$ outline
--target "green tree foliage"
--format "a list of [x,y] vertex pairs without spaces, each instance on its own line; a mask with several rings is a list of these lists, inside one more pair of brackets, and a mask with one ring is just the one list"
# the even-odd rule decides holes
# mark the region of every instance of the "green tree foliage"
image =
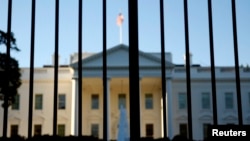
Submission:
[[[4,97],[7,96],[8,98],[8,103],[3,103],[2,107],[3,106],[8,106],[12,104],[15,100],[15,95],[19,94],[18,93],[18,89],[21,85],[21,75],[19,66],[18,61],[11,57],[10,57],[8,62],[8,57],[6,53],[1,53],[0,51],[0,100],[4,100]],[[5,45],[7,49],[7,41],[8,35],[4,32],[0,30],[0,45]],[[13,35],[12,33],[10,36],[10,40],[11,44],[10,48],[17,51],[21,51],[17,48],[16,44],[16,40]]]

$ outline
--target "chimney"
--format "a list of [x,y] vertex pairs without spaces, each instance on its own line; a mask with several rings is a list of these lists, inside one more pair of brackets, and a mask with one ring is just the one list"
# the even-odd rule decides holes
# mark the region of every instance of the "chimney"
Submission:
[[[193,57],[192,53],[189,53],[189,61],[191,67],[192,65],[192,55]],[[185,66],[186,64],[186,54],[183,55],[184,61]]]

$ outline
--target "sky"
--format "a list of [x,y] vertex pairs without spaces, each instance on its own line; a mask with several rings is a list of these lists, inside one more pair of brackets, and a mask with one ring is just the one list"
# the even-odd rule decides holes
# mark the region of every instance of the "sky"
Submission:
[[[52,58],[55,48],[55,1],[51,0],[36,0],[35,43],[35,57],[34,62],[35,67],[41,67],[52,63]],[[234,66],[234,53],[232,23],[231,0],[212,0],[213,12],[214,43],[215,63],[216,66]],[[189,44],[192,55],[192,63],[204,66],[210,66],[209,38],[207,0],[188,0],[189,28]],[[164,0],[165,52],[172,52],[172,59],[174,64],[184,64],[183,56],[185,53],[185,37],[183,4],[183,0]],[[59,46],[60,64],[68,64],[70,60],[70,55],[78,51],[78,0],[60,0],[59,23]],[[18,60],[20,67],[30,67],[31,15],[31,0],[13,0],[12,10],[12,31],[16,39],[16,43],[21,52],[11,51],[11,56]],[[139,28],[139,50],[146,52],[161,52],[159,0],[138,0]],[[102,0],[83,0],[83,25],[82,50],[85,52],[95,52],[97,53],[102,51]],[[122,36],[123,44],[128,45],[128,0],[107,0],[107,47],[108,49],[120,44],[119,37],[119,28],[116,24],[116,18],[121,11],[124,16],[124,21],[122,27]],[[250,64],[250,59],[249,55],[250,49],[250,0],[236,0],[237,25],[238,39],[239,64],[245,66]],[[0,0],[0,30],[7,31],[7,14],[8,0]],[[5,46],[0,46],[0,52],[6,52]]]

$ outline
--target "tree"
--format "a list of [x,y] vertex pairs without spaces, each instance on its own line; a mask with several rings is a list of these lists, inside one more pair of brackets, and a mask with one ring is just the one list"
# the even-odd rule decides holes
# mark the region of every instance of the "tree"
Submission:
[[[3,31],[0,30],[0,46],[2,44],[6,45],[7,48],[7,44],[8,34]],[[10,36],[11,47],[9,48],[16,50],[16,51],[20,51],[21,50],[17,47],[16,42],[16,38],[15,40],[14,35],[12,32]]]
[[[0,95],[0,100],[4,100],[3,96],[4,98],[6,95],[8,99],[8,103],[6,103],[4,102],[2,106],[9,106],[15,101],[15,97],[18,93],[18,89],[21,85],[21,75],[19,65],[17,60],[11,57],[10,57],[8,63],[7,61],[8,57],[6,53],[2,53],[0,52]],[[4,32],[0,30],[0,45],[5,45],[7,49],[7,41],[8,37],[7,33]],[[17,48],[16,43],[16,38],[15,40],[13,32],[10,36],[10,40],[11,44],[10,49],[18,51],[21,51]]]

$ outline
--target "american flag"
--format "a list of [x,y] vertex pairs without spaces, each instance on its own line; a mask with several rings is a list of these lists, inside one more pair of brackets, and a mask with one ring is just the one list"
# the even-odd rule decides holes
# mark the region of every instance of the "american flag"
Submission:
[[124,18],[122,14],[123,13],[119,13],[118,18],[117,16],[117,21],[116,21],[118,26],[121,26],[124,20]]

